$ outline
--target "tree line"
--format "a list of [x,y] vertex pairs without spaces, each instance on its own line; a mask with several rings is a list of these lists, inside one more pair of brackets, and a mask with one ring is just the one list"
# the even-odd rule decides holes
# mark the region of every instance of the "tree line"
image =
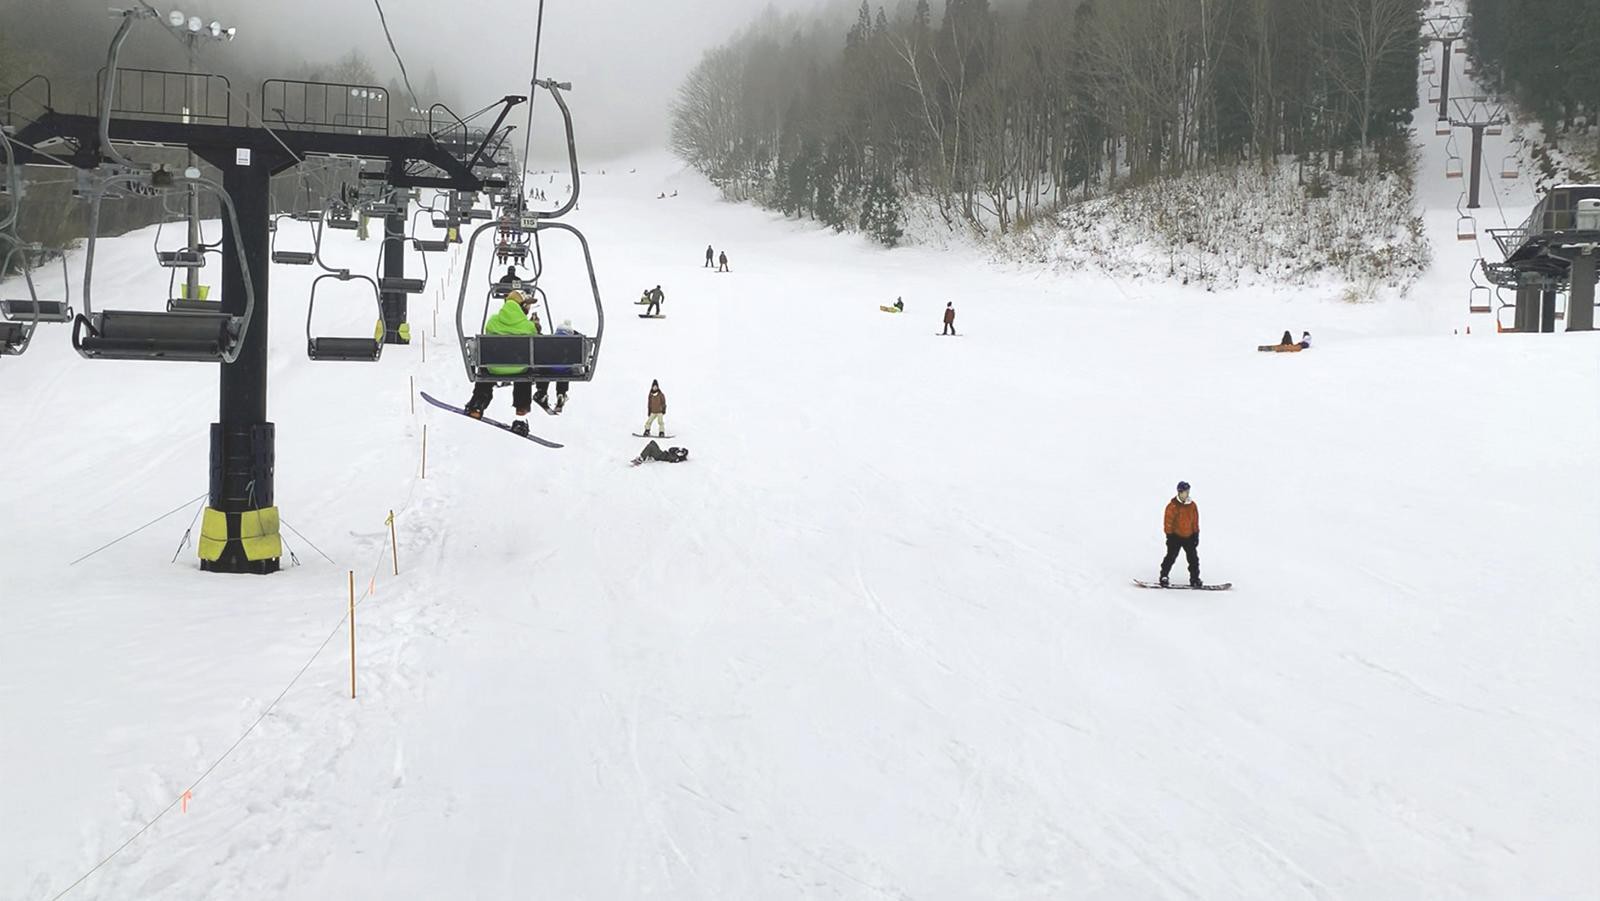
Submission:
[[853,25],[839,31],[769,13],[732,40],[706,54],[684,82],[672,112],[673,150],[731,195],[841,228],[857,227],[890,244],[898,238],[900,209],[909,196],[930,201],[949,224],[1007,231],[1081,192],[1182,174],[1199,167],[1257,162],[1267,169],[1286,155],[1325,169],[1362,164],[1407,165],[1406,134],[1416,103],[1422,0],[1029,0],[998,7],[985,0],[947,0],[937,22],[927,0],[903,5],[894,16],[863,1]]
[[1592,155],[1594,168],[1600,172],[1600,0],[1468,0],[1467,48],[1478,67],[1475,77],[1497,93],[1512,100],[1522,114],[1540,123],[1550,140],[1569,139]]

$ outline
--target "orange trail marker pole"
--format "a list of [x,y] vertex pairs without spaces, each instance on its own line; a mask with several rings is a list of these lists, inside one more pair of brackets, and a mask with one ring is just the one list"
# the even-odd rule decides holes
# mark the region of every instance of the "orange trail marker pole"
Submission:
[[355,593],[354,572],[349,570],[349,606],[348,610],[349,622],[351,699],[356,698],[356,656],[355,633]]
[[398,576],[397,537],[397,532],[393,510],[391,510],[388,519],[388,524],[391,530],[392,548],[392,555],[394,574]]
[[186,813],[188,804],[192,797],[192,791],[188,790],[185,790],[181,797],[181,812]]

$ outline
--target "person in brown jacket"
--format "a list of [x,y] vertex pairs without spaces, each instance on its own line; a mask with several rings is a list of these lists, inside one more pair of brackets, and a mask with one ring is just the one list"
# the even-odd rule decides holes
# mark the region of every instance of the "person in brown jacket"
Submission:
[[652,422],[657,426],[657,437],[665,437],[664,426],[664,417],[667,411],[665,394],[660,389],[658,381],[653,380],[647,399],[647,419],[642,433],[648,436]]
[[944,313],[943,319],[944,329],[940,336],[949,335],[955,335],[956,333],[954,328],[955,314],[953,307],[953,302],[947,303],[947,307]]
[[1181,480],[1177,486],[1177,494],[1166,507],[1163,524],[1166,541],[1166,553],[1161,565],[1159,580],[1161,587],[1169,586],[1169,573],[1181,549],[1186,555],[1189,572],[1189,585],[1194,588],[1202,587],[1198,557],[1199,523],[1198,505],[1189,498],[1190,484]]

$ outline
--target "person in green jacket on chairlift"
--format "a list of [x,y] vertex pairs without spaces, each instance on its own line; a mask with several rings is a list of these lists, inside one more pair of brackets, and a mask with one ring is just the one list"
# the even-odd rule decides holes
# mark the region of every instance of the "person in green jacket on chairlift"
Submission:
[[[525,295],[520,291],[512,290],[501,308],[486,324],[484,333],[488,335],[511,336],[531,336],[541,334],[536,317],[530,319],[530,311],[534,303],[532,295]],[[533,386],[530,382],[515,382],[513,386],[513,403],[518,419],[511,424],[511,431],[520,435],[528,434],[528,425],[525,418],[531,410]],[[479,382],[474,385],[473,395],[464,407],[469,417],[481,419],[485,410],[492,401],[496,384],[492,382]],[[516,366],[488,366],[487,370],[491,375],[513,377],[525,374],[528,368]]]

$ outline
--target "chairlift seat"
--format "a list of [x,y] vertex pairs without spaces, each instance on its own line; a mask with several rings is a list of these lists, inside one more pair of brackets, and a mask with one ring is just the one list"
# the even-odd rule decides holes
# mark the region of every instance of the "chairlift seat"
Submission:
[[33,329],[30,324],[10,321],[0,321],[0,355],[6,356],[19,355],[24,352],[31,339]]
[[435,228],[442,229],[449,229],[458,228],[460,224],[460,220],[453,217],[437,217],[432,217],[432,223]]
[[314,264],[315,256],[313,252],[292,251],[274,251],[271,256],[273,262],[278,264],[302,266]]
[[1436,121],[1435,132],[1437,136],[1449,136],[1452,132],[1452,126],[1448,120],[1441,119]]
[[537,283],[529,281],[501,282],[497,281],[490,286],[490,297],[494,299],[506,299],[513,290],[525,294],[537,290]]
[[322,215],[321,211],[308,211],[310,212],[292,213],[289,216],[296,221],[315,224],[322,220]]
[[359,221],[349,218],[329,218],[326,223],[327,227],[337,230],[353,231],[359,229]]
[[74,348],[83,356],[94,359],[223,362],[231,348],[242,318],[222,313],[120,311],[108,310],[88,317],[79,314],[74,323],[72,338]]
[[389,203],[374,203],[366,205],[366,211],[369,216],[376,217],[384,217],[401,214],[405,212],[405,208],[401,205]]
[[315,361],[344,362],[375,362],[379,360],[382,350],[382,342],[366,338],[318,337],[308,339],[308,356]]
[[421,294],[426,290],[426,281],[422,279],[400,278],[379,278],[379,287],[382,292],[387,293]]
[[204,253],[198,250],[187,249],[172,251],[157,251],[158,263],[164,268],[203,268],[206,264]]
[[220,310],[220,302],[216,301],[181,298],[171,298],[167,304],[167,311],[174,313],[182,312],[187,313],[214,313]]
[[462,217],[468,221],[487,221],[494,217],[490,210],[482,208],[465,209],[462,213]]
[[63,302],[53,301],[8,300],[0,303],[0,312],[5,319],[22,322],[30,322],[35,321],[53,323],[62,323],[72,321],[71,309]]
[[424,253],[433,253],[444,252],[448,250],[450,246],[448,240],[413,239],[412,243],[415,250]]
[[[476,381],[510,381],[514,382],[555,380],[587,382],[593,374],[594,344],[592,337],[581,335],[502,336],[484,335],[467,340],[469,359]],[[515,376],[495,375],[487,370],[491,367],[526,367],[526,372]]]

